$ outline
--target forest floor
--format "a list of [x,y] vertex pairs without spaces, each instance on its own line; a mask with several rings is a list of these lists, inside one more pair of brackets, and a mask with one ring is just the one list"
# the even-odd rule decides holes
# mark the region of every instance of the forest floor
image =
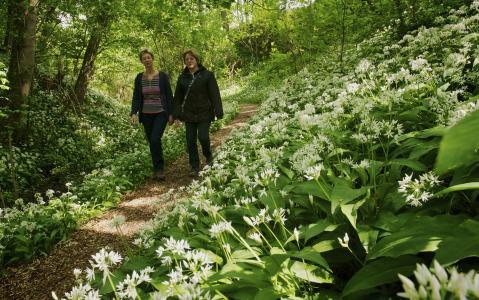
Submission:
[[[127,251],[125,241],[130,245],[137,235],[149,222],[157,211],[166,207],[172,207],[174,203],[168,191],[188,185],[193,179],[188,176],[189,168],[187,155],[185,154],[176,160],[167,164],[165,171],[166,180],[162,182],[150,180],[134,191],[124,195],[118,207],[107,212],[83,225],[71,235],[69,239],[55,246],[48,256],[38,258],[28,264],[8,268],[5,276],[0,278],[0,299],[17,300],[23,299],[29,300],[52,299],[51,291],[55,291],[58,296],[63,296],[75,283],[73,272],[75,268],[85,269],[88,265],[92,255],[96,253],[102,248],[107,246],[125,256]],[[213,149],[219,146],[229,135],[232,129],[244,126],[246,122],[256,111],[258,105],[248,104],[240,106],[240,112],[231,123],[211,135],[211,144]],[[112,219],[116,215],[123,215],[126,220],[118,229],[112,228],[110,224]]]

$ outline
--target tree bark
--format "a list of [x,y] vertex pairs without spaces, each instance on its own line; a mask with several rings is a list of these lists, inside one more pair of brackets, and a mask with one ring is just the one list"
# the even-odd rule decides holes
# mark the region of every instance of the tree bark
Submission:
[[346,4],[346,0],[342,0],[341,2],[342,6],[341,26],[341,35],[340,54],[340,58],[339,56],[340,64],[340,72],[343,73],[344,50],[345,46],[346,34],[346,15],[347,9]]
[[12,26],[13,18],[11,17],[13,13],[13,5],[12,1],[8,1],[7,4],[7,12],[6,16],[7,16],[5,31],[5,35],[3,43],[3,50],[8,54],[10,54],[13,39],[12,36],[12,30],[13,30]]
[[404,13],[404,6],[401,0],[394,0],[394,6],[395,4],[397,18],[399,19],[399,26],[398,31],[399,36],[400,36],[404,35],[407,31],[403,13]]
[[16,0],[9,0],[12,10],[9,16],[11,19],[11,26],[12,44],[9,67],[7,76],[10,83],[10,88],[9,95],[10,101],[6,102],[7,109],[11,111],[6,121],[6,125],[13,129],[12,137],[14,145],[20,143],[26,136],[22,111],[26,105],[27,99],[30,93],[35,65],[36,29],[38,18],[38,10],[39,0],[24,0],[20,1]]
[[97,29],[92,30],[85,53],[83,60],[82,66],[78,75],[75,85],[73,93],[70,98],[76,102],[80,106],[82,106],[84,102],[87,89],[90,81],[94,73],[94,69],[95,61],[99,52],[101,42],[107,30],[110,21],[108,17],[105,17],[100,19],[99,25]]

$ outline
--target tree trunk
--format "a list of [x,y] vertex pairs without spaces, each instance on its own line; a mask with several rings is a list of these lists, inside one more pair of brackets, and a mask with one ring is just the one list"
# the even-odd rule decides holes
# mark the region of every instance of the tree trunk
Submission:
[[12,27],[13,17],[12,19],[13,9],[13,2],[8,0],[7,5],[7,12],[6,16],[7,16],[5,31],[5,35],[3,43],[3,47],[4,51],[8,54],[10,54],[11,49],[13,40],[12,35],[13,28]]
[[109,18],[105,17],[100,21],[98,28],[93,30],[92,31],[85,53],[83,60],[82,66],[78,75],[75,85],[73,93],[70,98],[76,102],[79,106],[83,105],[88,85],[94,73],[94,64],[100,49],[100,44],[107,30],[109,23]]
[[341,2],[342,6],[341,29],[341,36],[340,55],[340,59],[339,57],[340,63],[340,72],[343,73],[344,50],[345,46],[346,34],[346,11],[347,7],[346,6],[346,0],[342,0]]
[[38,19],[38,8],[39,0],[20,1],[16,0],[10,0],[9,5],[11,5],[12,10],[10,15],[12,28],[11,34],[12,36],[12,44],[8,74],[8,79],[10,82],[10,88],[9,95],[10,101],[6,104],[11,113],[6,121],[6,125],[13,129],[13,144],[19,144],[26,136],[22,111],[26,105],[26,101],[31,89],[33,78],[33,74],[35,66],[36,30]]
[[404,14],[404,6],[401,0],[394,0],[394,6],[395,4],[397,18],[399,19],[399,26],[398,31],[399,36],[400,36],[404,35],[407,31],[406,27],[403,12]]
[[220,12],[221,16],[223,30],[224,29],[228,34],[230,29],[229,25],[228,14],[228,10],[223,8]]

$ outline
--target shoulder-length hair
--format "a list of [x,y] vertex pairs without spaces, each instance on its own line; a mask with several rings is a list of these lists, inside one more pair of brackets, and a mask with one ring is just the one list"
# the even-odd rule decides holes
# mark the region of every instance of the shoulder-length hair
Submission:
[[186,55],[189,55],[193,56],[196,60],[199,65],[201,62],[200,57],[198,53],[195,49],[191,48],[183,52],[182,57],[184,63],[185,61]]

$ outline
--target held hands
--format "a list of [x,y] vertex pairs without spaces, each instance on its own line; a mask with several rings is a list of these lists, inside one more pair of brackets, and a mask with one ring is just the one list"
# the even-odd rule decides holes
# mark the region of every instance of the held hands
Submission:
[[131,120],[130,121],[132,125],[134,125],[138,124],[138,116],[136,114],[132,114],[131,116]]
[[169,115],[168,121],[168,125],[171,125],[169,126],[173,125],[174,121],[174,119],[172,115]]

